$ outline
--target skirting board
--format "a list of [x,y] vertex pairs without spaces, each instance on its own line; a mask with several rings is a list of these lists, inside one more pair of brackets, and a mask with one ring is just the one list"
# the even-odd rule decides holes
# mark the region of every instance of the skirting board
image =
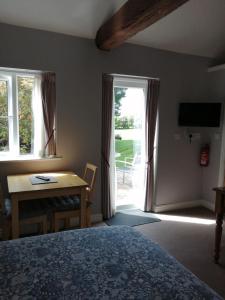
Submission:
[[215,210],[215,201],[211,202],[205,200],[201,200],[202,202],[202,206],[209,209],[210,210],[214,212]]
[[[92,214],[91,216],[91,220],[92,224],[94,224],[102,221],[103,219],[103,218],[102,214]],[[78,224],[78,218],[73,218],[75,219],[71,219],[71,225],[73,226],[77,226]]]
[[163,212],[168,211],[179,209],[190,208],[195,207],[202,206],[211,210],[214,211],[214,202],[210,202],[205,200],[197,200],[195,201],[189,201],[178,203],[172,203],[164,205],[154,206],[153,205],[153,210],[155,213],[159,213]]

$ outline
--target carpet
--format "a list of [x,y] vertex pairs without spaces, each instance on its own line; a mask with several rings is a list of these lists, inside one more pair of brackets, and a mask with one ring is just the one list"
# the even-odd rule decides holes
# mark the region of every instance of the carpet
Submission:
[[105,223],[109,226],[113,226],[124,225],[131,226],[131,227],[149,223],[157,222],[161,221],[160,219],[156,218],[153,214],[149,213],[142,212],[141,210],[135,209],[128,209],[130,210],[125,210],[117,212],[111,219],[105,221]]
[[187,208],[169,212],[161,213],[157,217],[161,218],[161,214],[168,216],[173,216],[186,217],[188,220],[179,221],[178,219],[172,220],[161,219],[164,221],[151,224],[147,224],[135,227],[135,229],[139,231],[147,237],[157,243],[166,250],[199,278],[215,290],[225,299],[225,286],[224,282],[225,274],[225,228],[223,231],[221,245],[221,257],[219,266],[213,262],[215,234],[215,223],[209,225],[197,223],[196,220],[200,221],[204,219],[209,220],[215,220],[215,214],[207,209],[199,207],[194,208]]

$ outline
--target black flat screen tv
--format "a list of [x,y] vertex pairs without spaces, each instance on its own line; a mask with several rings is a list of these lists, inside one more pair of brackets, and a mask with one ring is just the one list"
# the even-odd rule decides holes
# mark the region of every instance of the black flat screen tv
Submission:
[[179,111],[178,124],[179,126],[192,127],[219,127],[220,125],[221,107],[221,103],[192,103],[188,102],[190,103],[180,103],[179,106]]

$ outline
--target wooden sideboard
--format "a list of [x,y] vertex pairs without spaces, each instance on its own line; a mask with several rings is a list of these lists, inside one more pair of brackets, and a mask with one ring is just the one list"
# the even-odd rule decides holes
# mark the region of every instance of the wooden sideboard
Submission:
[[216,214],[216,222],[215,241],[215,248],[214,259],[215,263],[219,263],[220,253],[221,241],[223,226],[223,219],[225,211],[225,187],[220,187],[212,189],[216,192],[215,212]]

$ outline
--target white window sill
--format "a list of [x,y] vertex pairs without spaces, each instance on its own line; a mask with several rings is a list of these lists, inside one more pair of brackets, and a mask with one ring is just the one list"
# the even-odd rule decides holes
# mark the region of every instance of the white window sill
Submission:
[[55,160],[59,160],[63,158],[61,156],[57,156],[41,157],[35,157],[31,155],[26,155],[22,156],[22,155],[17,157],[1,156],[0,154],[0,162],[16,162],[33,161],[40,161]]

